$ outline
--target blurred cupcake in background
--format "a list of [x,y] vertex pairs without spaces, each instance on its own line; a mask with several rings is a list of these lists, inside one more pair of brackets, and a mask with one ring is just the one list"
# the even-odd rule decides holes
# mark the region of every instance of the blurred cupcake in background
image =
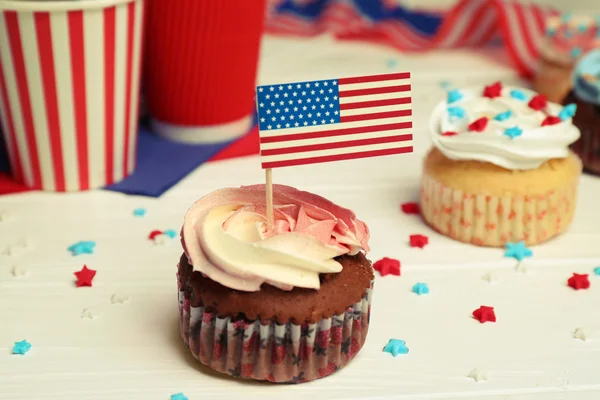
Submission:
[[582,160],[585,170],[600,176],[600,49],[589,52],[577,65],[573,77],[573,89],[569,94],[565,100],[566,103],[573,103],[577,105],[577,112],[572,122],[578,127],[581,132],[581,138],[570,147],[579,155]]
[[550,17],[546,22],[546,34],[542,48],[538,72],[534,80],[535,90],[546,96],[549,101],[561,103],[572,87],[572,75],[574,67],[578,60],[588,52],[600,46],[600,19],[588,16],[566,14],[561,16]]

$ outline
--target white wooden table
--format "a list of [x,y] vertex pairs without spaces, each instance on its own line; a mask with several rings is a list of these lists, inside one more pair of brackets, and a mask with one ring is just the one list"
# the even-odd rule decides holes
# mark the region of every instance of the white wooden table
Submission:
[[[495,80],[514,81],[513,71],[480,54],[463,51],[401,56],[389,49],[348,44],[334,44],[330,39],[292,40],[266,38],[258,81],[265,83],[376,73],[393,69],[414,71],[415,154],[274,170],[274,181],[313,191],[354,210],[372,229],[372,261],[388,256],[402,260],[402,277],[377,277],[369,338],[360,354],[347,368],[325,379],[292,387],[233,380],[208,371],[192,358],[179,338],[175,268],[181,249],[178,242],[158,247],[146,238],[150,230],[179,229],[184,214],[193,201],[216,188],[263,182],[257,156],[203,165],[159,199],[128,196],[105,191],[70,194],[29,193],[0,197],[0,207],[9,217],[0,222],[0,248],[12,247],[13,255],[0,254],[0,400],[160,400],[182,391],[192,400],[245,398],[412,399],[545,400],[600,399],[600,278],[591,272],[600,262],[600,214],[597,207],[600,190],[600,178],[583,176],[576,218],[568,234],[534,249],[534,257],[524,262],[529,274],[515,273],[513,260],[504,258],[502,250],[467,246],[432,232],[418,217],[401,214],[399,204],[417,199],[421,160],[430,143],[425,127],[430,110],[443,94],[439,82],[444,79],[455,85],[488,83]],[[75,288],[73,272],[85,265],[98,271],[92,288]],[[410,353],[394,358],[381,350],[390,337],[406,340]],[[495,306],[498,323],[479,324],[470,313],[481,305]],[[565,285],[572,272],[590,273],[591,289],[575,291]],[[95,254],[71,256],[65,248],[80,240],[96,240]],[[431,244],[424,249],[408,247],[408,235],[415,233],[428,234]],[[12,343],[26,338],[34,346],[26,356],[11,355]],[[586,342],[572,338],[574,329],[588,327],[595,336]],[[427,282],[431,293],[420,297],[410,291],[415,282]],[[479,383],[466,376],[474,367],[487,372],[488,380]],[[492,286],[481,277],[492,270],[501,280]],[[111,304],[113,293],[130,297],[126,304]],[[99,314],[96,319],[80,318],[85,308],[92,308]],[[144,218],[135,218],[131,212],[141,206],[149,211]],[[27,275],[13,277],[13,267]],[[13,246],[24,238],[29,247]]]

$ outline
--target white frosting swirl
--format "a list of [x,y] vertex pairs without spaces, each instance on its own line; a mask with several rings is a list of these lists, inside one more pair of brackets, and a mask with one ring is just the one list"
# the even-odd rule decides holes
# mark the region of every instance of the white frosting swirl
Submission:
[[[483,96],[484,88],[461,90],[462,98],[453,102],[443,101],[434,109],[430,122],[430,131],[433,143],[446,157],[455,160],[474,160],[492,163],[509,170],[520,170],[535,169],[548,160],[555,158],[563,158],[568,156],[568,146],[579,138],[580,133],[570,117],[552,125],[542,126],[543,121],[549,116],[557,117],[563,108],[560,104],[548,102],[545,109],[537,111],[528,106],[529,101],[538,94],[530,90],[513,87],[503,87],[498,97],[490,98]],[[482,131],[469,131],[469,124],[483,117],[488,119],[486,128]],[[463,117],[452,116],[447,110],[458,106],[465,112]],[[521,128],[520,135],[513,138],[505,134],[506,130],[515,127]],[[499,115],[510,111],[511,116],[503,120],[493,119]],[[514,90],[520,94],[521,99],[510,96]],[[456,132],[455,136],[442,136],[447,132]]]
[[274,185],[274,226],[267,227],[264,185],[222,189],[210,194],[197,201],[186,214],[181,234],[182,243],[188,259],[194,270],[229,288],[244,291],[257,291],[264,282],[285,290],[298,287],[319,289],[320,285],[319,273],[339,273],[343,266],[333,258],[345,254],[355,255],[361,250],[368,251],[369,230],[364,223],[356,219],[354,213],[319,196],[282,185]]

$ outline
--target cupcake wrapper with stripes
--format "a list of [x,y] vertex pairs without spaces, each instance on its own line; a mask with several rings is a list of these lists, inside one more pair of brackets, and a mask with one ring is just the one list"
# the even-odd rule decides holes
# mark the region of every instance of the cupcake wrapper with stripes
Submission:
[[283,383],[301,383],[324,377],[333,373],[352,360],[364,344],[369,326],[371,297],[372,297],[373,280],[361,301],[349,306],[344,313],[309,324],[284,324],[270,323],[264,324],[259,321],[250,321],[243,319],[221,318],[201,307],[191,307],[180,289],[179,295],[180,327],[182,338],[194,357],[210,368],[235,377]]
[[513,196],[507,195],[499,197],[482,194],[468,193],[446,186],[425,174],[422,181],[421,196],[422,215],[426,222],[439,232],[457,240],[482,246],[500,247],[509,242],[525,241],[526,244],[531,245],[543,242],[565,231],[573,219],[578,184],[577,180],[561,189],[550,191],[544,195],[530,196]]

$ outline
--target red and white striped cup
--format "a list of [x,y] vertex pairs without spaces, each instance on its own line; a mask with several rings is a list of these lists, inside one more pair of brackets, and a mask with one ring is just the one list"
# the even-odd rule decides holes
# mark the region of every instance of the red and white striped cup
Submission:
[[144,66],[144,93],[154,132],[175,141],[193,143],[213,143],[226,141],[242,135],[251,127],[254,108],[254,92],[260,44],[264,21],[265,0],[149,0],[147,4],[146,43]]
[[140,65],[142,40],[143,0],[24,1],[20,0],[1,0],[0,5],[0,115],[13,177],[31,188],[58,192],[87,190],[115,183],[132,173],[135,163],[139,98]]

